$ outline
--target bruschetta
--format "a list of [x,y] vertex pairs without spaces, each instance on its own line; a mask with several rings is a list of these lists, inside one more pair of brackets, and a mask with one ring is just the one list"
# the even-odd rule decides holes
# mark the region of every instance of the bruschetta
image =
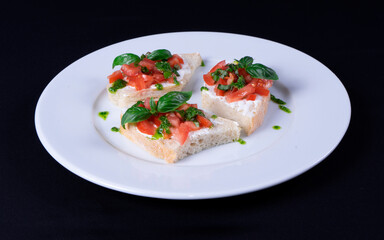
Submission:
[[118,56],[113,60],[112,68],[119,67],[119,69],[115,71],[107,77],[109,81],[107,85],[107,90],[110,101],[117,106],[123,108],[131,106],[138,101],[150,97],[156,99],[168,92],[173,91],[180,91],[190,80],[196,68],[200,66],[202,62],[201,57],[199,53],[180,54],[172,54],[169,50],[163,49],[159,49],[154,51],[143,54],[139,57],[138,55],[131,53],[126,53]]
[[270,98],[270,94],[269,89],[275,80],[278,80],[278,76],[274,70],[266,66],[259,63],[253,63],[253,57],[246,56],[238,60],[236,60],[232,63],[228,63],[224,60],[216,64],[208,73],[203,75],[204,81],[204,87],[202,87],[202,107],[220,116],[237,122],[247,135],[253,133],[262,123],[267,111]]
[[240,138],[240,127],[236,122],[219,117],[214,117],[210,116],[202,110],[198,108],[196,104],[190,104],[186,102],[191,98],[192,92],[185,92],[171,91],[161,97],[156,101],[152,98],[147,98],[143,101],[139,101],[131,107],[126,110],[121,119],[120,133],[156,157],[163,159],[168,163],[173,163],[189,155],[194,154],[203,150],[214,146],[232,142]]

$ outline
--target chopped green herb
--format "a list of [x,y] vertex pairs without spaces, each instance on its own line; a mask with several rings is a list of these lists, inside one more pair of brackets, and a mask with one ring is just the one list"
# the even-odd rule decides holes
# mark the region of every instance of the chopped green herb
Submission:
[[176,86],[180,85],[180,83],[177,79],[176,76],[173,77],[174,83]]
[[286,103],[286,102],[282,100],[275,97],[274,95],[270,94],[270,98],[272,102],[273,100],[273,102],[281,105],[285,105]]
[[203,86],[200,88],[200,91],[204,91],[204,90],[208,91],[209,89],[207,87]]
[[196,108],[192,107],[190,107],[186,110],[185,111],[185,119],[188,121],[195,121],[197,115],[201,115],[201,116],[205,117],[204,113],[200,110]]
[[231,89],[232,89],[232,85],[228,85],[218,84],[217,88],[220,90],[227,91]]
[[112,127],[111,130],[113,132],[119,132],[119,128],[115,127]]
[[201,64],[201,66],[204,67],[205,65],[204,61],[202,59]]
[[220,69],[217,69],[215,72],[211,73],[211,75],[214,81],[216,82],[220,79],[222,79],[227,76],[228,76],[228,72],[224,70]]
[[156,89],[159,90],[163,90],[163,85],[161,84],[155,84]]
[[212,119],[216,119],[217,117],[217,115],[212,115],[211,117]]
[[285,112],[287,113],[291,113],[291,110],[285,106],[281,105],[279,105],[279,108]]
[[168,134],[170,134],[170,130],[171,124],[166,116],[165,117],[164,115],[159,118],[161,122],[160,126],[157,128],[156,132],[158,136],[160,135],[162,136],[164,131]]
[[119,79],[115,81],[109,89],[109,92],[114,94],[114,92],[115,94],[117,90],[125,87],[127,83],[127,82],[121,79]]
[[272,127],[273,129],[277,130],[281,129],[281,126],[276,125]]
[[162,72],[163,72],[163,75],[166,80],[168,78],[172,75],[173,71],[173,70],[169,63],[164,61],[160,61],[162,62],[156,62],[155,64],[156,68]]
[[246,144],[246,140],[245,142],[244,140],[240,138],[238,139],[233,140],[237,142],[238,142],[243,145]]
[[145,66],[141,66],[141,72],[144,73],[148,73],[149,71],[147,67]]
[[100,117],[105,120],[106,120],[109,114],[109,112],[107,111],[101,111],[103,112],[99,112],[98,115]]
[[239,89],[243,88],[246,84],[246,82],[243,76],[239,76],[238,80],[236,81],[238,82],[232,82],[231,84],[232,86],[237,88]]

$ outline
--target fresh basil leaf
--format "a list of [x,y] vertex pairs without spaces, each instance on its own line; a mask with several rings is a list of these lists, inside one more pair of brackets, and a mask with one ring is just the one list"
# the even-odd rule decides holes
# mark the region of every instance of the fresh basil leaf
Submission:
[[190,99],[192,95],[192,91],[186,92],[171,91],[161,97],[160,98],[157,105],[157,111],[163,113],[173,111],[175,110]]
[[218,84],[218,89],[220,90],[227,91],[231,89],[232,87],[233,86],[229,85]]
[[115,94],[117,90],[125,87],[127,83],[127,82],[121,79],[116,80],[115,82],[113,82],[112,86],[108,89],[110,93]]
[[140,105],[141,104],[145,105],[144,104],[144,102],[142,101],[137,101],[137,103],[136,103],[131,107],[136,107]]
[[170,51],[165,49],[158,49],[160,50],[156,50],[148,54],[147,57],[148,59],[156,61],[157,60],[166,60],[171,57],[172,57],[172,55]]
[[122,117],[121,121],[121,125],[125,128],[125,124],[128,123],[136,123],[147,119],[152,115],[150,111],[151,110],[145,109],[147,108],[141,107],[133,106],[126,111]]
[[125,64],[129,64],[133,63],[137,64],[141,61],[140,57],[134,54],[130,53],[127,53],[120,55],[115,58],[112,65],[112,69],[116,66]]
[[272,69],[262,64],[258,63],[257,63],[249,66],[246,70],[253,78],[257,78],[269,80],[278,80],[278,77],[275,71]]
[[157,111],[157,107],[156,103],[153,98],[152,96],[150,99],[150,105],[151,111],[150,109],[151,114],[155,114]]
[[207,87],[203,86],[200,88],[200,91],[208,91],[209,89]]
[[253,62],[253,58],[248,56],[246,56],[242,58],[238,61],[238,64],[239,68],[246,68],[252,64]]

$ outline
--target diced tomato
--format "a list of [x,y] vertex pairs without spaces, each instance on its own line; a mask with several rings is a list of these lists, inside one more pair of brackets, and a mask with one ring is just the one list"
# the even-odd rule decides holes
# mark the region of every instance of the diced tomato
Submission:
[[133,79],[133,76],[130,80],[130,81],[134,81],[135,83],[135,87],[137,91],[142,90],[146,88],[145,83],[143,76],[139,75],[135,77]]
[[210,73],[214,72],[218,69],[220,68],[221,69],[225,70],[226,68],[226,62],[227,61],[223,60],[221,61],[214,66],[210,71]]
[[160,116],[153,116],[150,118],[156,126],[157,127],[159,127],[161,124]]
[[262,87],[255,87],[255,93],[256,93],[262,96],[268,96],[269,94],[269,90]]
[[152,109],[150,107],[150,98],[148,97],[144,100],[144,104],[145,108],[150,109],[148,110]]
[[203,78],[206,84],[210,86],[212,86],[216,83],[215,82],[212,77],[211,74],[212,73],[216,71],[216,70],[220,68],[221,69],[225,70],[227,67],[226,68],[226,64],[225,60],[224,60],[220,62],[215,65],[208,73],[203,75]]
[[257,96],[256,94],[251,94],[249,95],[244,99],[252,101],[256,100]]
[[143,120],[145,121],[138,122],[137,125],[137,129],[141,132],[145,134],[152,135],[154,135],[156,131],[156,126],[151,122],[147,120]]
[[215,82],[212,77],[210,72],[208,73],[203,75],[203,78],[206,84],[210,86],[212,86],[216,83]]
[[154,73],[153,75],[153,79],[155,83],[160,83],[164,81],[165,79],[163,75],[163,73]]
[[129,77],[134,76],[138,76],[136,75],[141,74],[141,70],[140,67],[135,67],[133,63],[131,64],[124,64],[121,66],[121,70],[123,73]]
[[186,103],[182,105],[177,109],[180,110],[185,110],[189,108],[190,106],[190,105]]
[[139,64],[140,66],[145,67],[149,70],[147,71],[153,71],[155,68],[155,64],[156,62],[147,58],[145,58],[141,60]]
[[145,88],[148,88],[153,84],[154,80],[153,76],[148,75],[144,74],[142,76],[144,80],[145,86]]
[[167,131],[163,131],[163,137],[164,139],[168,139],[171,138],[172,134],[170,133],[165,132]]
[[173,112],[169,113],[171,114],[168,114],[167,118],[170,123],[173,127],[179,127],[180,123],[181,122],[179,117]]
[[210,127],[212,126],[212,122],[208,119],[202,116],[198,115],[197,116],[197,120],[202,128],[205,127]]
[[244,68],[239,68],[238,71],[239,75],[243,76],[244,78],[247,83],[251,82],[253,78],[251,77],[249,73],[248,74]]
[[107,77],[109,79],[109,83],[112,83],[119,79],[123,79],[124,78],[122,72],[119,70],[117,70]]
[[189,131],[195,131],[201,129],[201,127],[196,126],[196,124],[194,122],[190,121],[186,121],[183,123],[182,124],[186,125],[189,129]]
[[227,102],[229,103],[237,101],[242,99],[248,95],[254,93],[255,91],[255,87],[250,83],[244,87],[235,92],[232,93],[225,96]]
[[174,138],[181,144],[179,145],[183,145],[187,139],[190,131],[188,125],[181,123],[179,128],[177,128],[174,134]]
[[224,79],[219,79],[219,82],[218,80],[216,87],[215,85],[214,92],[215,92],[217,96],[224,96],[224,95],[226,91],[218,89],[218,85],[220,84],[225,85],[227,85],[227,81]]
[[178,55],[177,54],[173,54],[173,56],[167,60],[171,67],[174,67],[176,64],[181,68],[184,63],[183,59]]
[[198,108],[197,104],[189,104],[190,107]]

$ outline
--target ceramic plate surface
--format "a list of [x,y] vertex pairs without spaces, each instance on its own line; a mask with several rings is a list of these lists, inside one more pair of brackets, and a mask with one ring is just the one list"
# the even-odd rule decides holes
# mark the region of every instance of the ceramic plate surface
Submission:
[[[180,32],[154,35],[132,39],[103,48],[83,57],[70,65],[62,71],[50,82],[41,95],[36,108],[35,123],[38,135],[46,150],[63,166],[74,173],[96,184],[119,191],[136,195],[159,198],[176,199],[200,199],[230,196],[258,190],[286,181],[306,171],[317,164],[329,155],[340,142],[349,125],[351,110],[348,94],[339,79],[325,66],[313,58],[295,49],[272,41],[243,35],[209,32]],[[193,90],[193,95],[189,103],[198,103],[201,107],[200,88],[203,84],[202,75],[209,71],[216,63],[224,59],[228,60],[239,59],[244,56],[251,56],[258,62],[268,66],[275,70],[280,77],[270,90],[273,95],[286,101],[286,106],[292,110],[290,114],[283,112],[276,103],[271,102],[262,126],[250,136],[243,137],[247,144],[243,145],[236,142],[212,148],[186,158],[174,164],[166,164],[163,160],[155,158],[135,145],[118,133],[110,131],[113,126],[119,127],[119,118],[121,110],[109,103],[106,91],[107,76],[112,73],[112,62],[115,57],[123,53],[134,53],[138,55],[161,48],[169,49],[173,53],[187,53],[200,52],[206,67],[200,67],[184,90]],[[97,115],[101,111],[110,111],[109,117],[105,121]],[[282,126],[280,130],[273,130],[274,125]]]

